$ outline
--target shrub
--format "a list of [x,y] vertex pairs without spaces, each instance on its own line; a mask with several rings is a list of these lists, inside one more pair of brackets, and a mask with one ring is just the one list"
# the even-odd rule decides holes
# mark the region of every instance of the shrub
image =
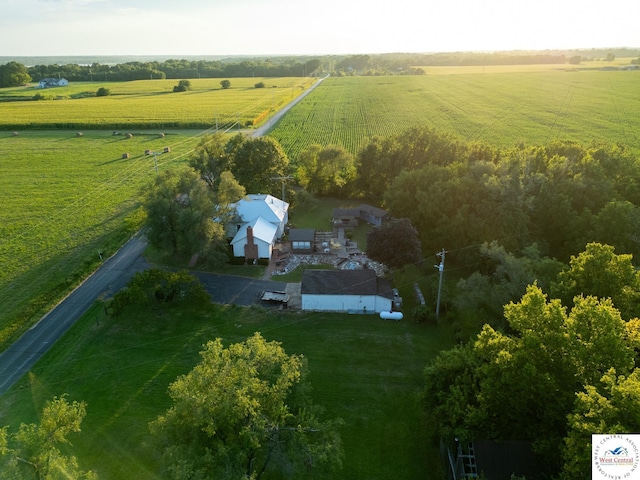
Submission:
[[100,97],[109,96],[111,93],[110,89],[103,87],[102,87],[98,89],[96,93],[96,96]]
[[231,82],[227,79],[220,81],[220,85],[221,85],[223,89],[227,89],[230,88],[231,84]]
[[259,82],[254,85],[256,89],[257,88],[265,88],[265,83],[261,81],[262,82]]

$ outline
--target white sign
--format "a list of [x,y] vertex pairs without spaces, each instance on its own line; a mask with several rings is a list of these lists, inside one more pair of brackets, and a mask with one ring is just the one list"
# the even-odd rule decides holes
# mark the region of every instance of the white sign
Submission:
[[640,434],[592,434],[592,480],[640,480]]

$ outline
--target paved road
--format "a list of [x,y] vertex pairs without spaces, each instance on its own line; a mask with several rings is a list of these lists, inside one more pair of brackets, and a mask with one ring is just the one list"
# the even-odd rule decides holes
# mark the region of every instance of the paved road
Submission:
[[103,293],[113,293],[122,288],[136,272],[148,267],[141,255],[148,244],[143,236],[135,236],[130,240],[113,256],[106,261],[102,266],[16,342],[0,355],[0,395],[5,392],[34,365],[37,361]]
[[304,98],[319,85],[322,81],[326,79],[329,75],[327,75],[319,79],[307,90],[293,100],[276,113],[269,121],[262,126],[254,130],[251,135],[253,137],[257,137],[262,136],[268,133],[285,114],[294,106],[298,103]]
[[[147,244],[146,239],[139,234],[125,244],[114,256],[110,258],[93,274],[16,342],[0,355],[0,396],[4,393],[34,365],[40,358],[89,308],[101,295],[114,293],[124,287],[134,274],[149,267],[142,256]],[[212,297],[213,301],[227,304],[250,305],[259,301],[259,295],[264,290],[285,290],[286,283],[263,280],[256,280],[240,277],[201,273],[195,273]],[[277,113],[267,124],[253,132],[251,136],[261,136],[271,129],[280,118],[314,89],[325,77],[318,80],[314,85]]]

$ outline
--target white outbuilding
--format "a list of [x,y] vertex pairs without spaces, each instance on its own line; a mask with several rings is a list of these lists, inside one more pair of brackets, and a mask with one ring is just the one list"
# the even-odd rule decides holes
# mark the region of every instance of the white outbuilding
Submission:
[[369,314],[391,311],[393,295],[390,284],[384,279],[378,278],[374,270],[369,269],[357,270],[316,270],[306,269],[303,274],[301,288],[302,310],[313,311],[336,312]]

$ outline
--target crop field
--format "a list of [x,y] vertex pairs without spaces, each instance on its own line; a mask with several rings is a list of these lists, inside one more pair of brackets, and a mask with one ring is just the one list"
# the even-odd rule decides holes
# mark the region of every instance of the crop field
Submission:
[[[123,136],[113,136],[111,132],[91,131],[78,138],[74,132],[29,131],[13,137],[11,132],[0,132],[0,189],[3,207],[0,211],[0,339],[0,351],[36,320],[58,299],[99,263],[101,252],[103,257],[110,255],[139,227],[138,197],[142,186],[154,178],[154,156],[143,155],[146,149],[161,151],[168,145],[172,152],[157,156],[160,170],[185,161],[187,154],[199,139],[190,132],[176,132],[161,138],[157,133],[137,134],[128,139]],[[122,159],[123,153],[130,153],[130,159]]]
[[501,147],[510,147],[521,141],[527,144],[543,144],[556,139],[565,139],[587,144],[591,142],[622,143],[640,151],[640,71],[571,71],[542,69],[538,71],[509,70],[505,72],[372,77],[333,77],[326,80],[278,123],[270,135],[280,142],[292,159],[311,143],[340,145],[355,154],[370,137],[396,134],[410,127],[422,125],[453,134],[466,141],[481,141]]
[[341,432],[345,453],[343,470],[326,479],[367,479],[372,480],[441,478],[438,450],[431,445],[431,432],[422,412],[419,395],[423,387],[423,367],[441,350],[452,346],[452,335],[449,326],[426,326],[407,321],[386,322],[373,315],[277,313],[255,308],[212,306],[205,308],[136,308],[115,319],[105,317],[101,304],[97,304],[50,351],[24,378],[0,399],[0,425],[9,425],[14,432],[21,423],[37,422],[38,412],[48,399],[67,393],[70,400],[86,401],[88,410],[80,433],[69,436],[81,467],[94,469],[102,480],[136,479],[151,480],[159,478],[158,455],[154,450],[148,424],[170,406],[167,387],[178,375],[188,372],[200,360],[198,354],[206,340],[221,338],[225,344],[243,341],[258,330],[266,339],[280,341],[288,354],[303,354],[309,363],[311,395],[315,403],[324,407],[328,418],[341,418],[344,422]]
[[[63,128],[80,129],[209,128],[217,123],[221,128],[239,124],[245,126],[259,123],[267,119],[270,113],[280,108],[311,85],[314,78],[287,78],[245,78],[231,79],[231,89],[222,89],[219,79],[193,79],[191,90],[184,92],[172,92],[178,80],[151,80],[110,83],[95,83],[71,82],[69,86],[41,89],[34,86],[6,89],[0,89],[0,129],[11,129],[18,130],[26,128],[59,129]],[[95,93],[101,86],[112,91],[110,96],[96,97]],[[42,94],[49,99],[36,101],[19,101],[32,98],[36,94]],[[255,88],[255,83],[264,82],[266,88]]]

